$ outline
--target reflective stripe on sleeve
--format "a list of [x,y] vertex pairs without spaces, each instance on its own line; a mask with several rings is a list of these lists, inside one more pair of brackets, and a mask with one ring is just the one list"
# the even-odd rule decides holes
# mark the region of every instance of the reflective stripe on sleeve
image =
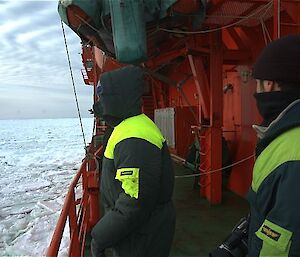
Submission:
[[262,240],[263,240],[263,245],[260,253],[260,257],[288,257],[291,244],[291,242],[292,232],[275,224],[268,220],[265,220],[261,227],[259,229],[256,233],[256,236]]
[[139,191],[139,168],[121,168],[117,170],[115,178],[116,179],[120,181],[123,189],[126,194],[134,198],[138,199]]

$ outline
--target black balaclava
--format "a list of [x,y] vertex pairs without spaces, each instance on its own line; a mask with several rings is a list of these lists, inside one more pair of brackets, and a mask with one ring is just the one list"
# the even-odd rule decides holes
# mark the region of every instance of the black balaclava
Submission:
[[273,92],[269,92],[255,93],[254,96],[256,99],[256,104],[259,112],[263,119],[262,126],[269,126],[272,121],[275,120],[282,111],[295,100],[300,99],[300,92],[293,92],[275,91],[271,91]]
[[104,115],[103,112],[104,109],[103,108],[101,100],[98,100],[93,106],[94,115],[99,118],[104,120],[108,125],[114,127],[118,125],[118,124],[122,122],[122,119],[120,118],[109,115]]

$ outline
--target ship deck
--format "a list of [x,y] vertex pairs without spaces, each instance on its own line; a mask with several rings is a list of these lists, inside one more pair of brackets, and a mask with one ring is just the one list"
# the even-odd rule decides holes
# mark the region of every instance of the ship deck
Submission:
[[[175,180],[174,202],[176,207],[177,219],[176,226],[176,230],[170,255],[170,257],[208,257],[208,253],[224,240],[241,217],[245,216],[248,212],[248,205],[246,200],[225,189],[224,188],[222,204],[218,205],[210,205],[207,200],[199,196],[199,188],[195,187],[194,178],[181,178]],[[192,171],[177,163],[174,163],[175,173],[177,175],[181,175],[192,174]],[[91,256],[89,249],[88,242],[85,256]],[[107,257],[112,255],[108,252]]]
[[[176,179],[175,186],[174,198],[177,214],[176,230],[170,257],[208,257],[208,253],[226,238],[234,226],[243,216],[247,215],[249,210],[247,201],[233,193],[225,189],[223,192],[223,199],[221,205],[210,205],[206,199],[200,197],[199,192],[200,189],[194,187],[194,178],[185,178],[183,179]],[[179,164],[174,164],[176,176],[177,175],[191,174],[193,172]]]

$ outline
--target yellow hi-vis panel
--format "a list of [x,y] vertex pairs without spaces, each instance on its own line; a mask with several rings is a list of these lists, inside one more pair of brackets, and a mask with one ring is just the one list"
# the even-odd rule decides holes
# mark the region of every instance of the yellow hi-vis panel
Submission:
[[117,170],[115,178],[121,182],[123,190],[125,191],[125,193],[134,198],[138,199],[139,191],[139,168],[121,168]]
[[[279,136],[270,143],[258,157],[255,163],[253,171],[252,188],[254,192],[257,192],[260,186],[265,179],[278,167],[284,163],[290,161],[300,161],[300,153],[298,150],[299,146],[300,128],[296,126],[296,128],[291,129],[284,133]],[[280,148],[280,151],[276,150]]]
[[108,141],[104,156],[109,159],[114,159],[114,150],[116,145],[123,140],[130,138],[138,138],[143,139],[147,141],[161,149],[165,140],[161,133],[159,129],[152,120],[148,118],[145,114],[139,114],[141,115],[134,116],[124,120],[119,125],[115,127]]

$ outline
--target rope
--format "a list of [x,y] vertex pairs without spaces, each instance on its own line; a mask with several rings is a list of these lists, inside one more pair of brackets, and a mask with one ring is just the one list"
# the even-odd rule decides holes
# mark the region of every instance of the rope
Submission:
[[83,140],[84,146],[85,151],[87,151],[86,146],[87,146],[84,132],[83,127],[83,125],[80,111],[78,99],[76,90],[74,80],[72,68],[71,64],[70,57],[68,49],[67,41],[64,26],[62,20],[61,21],[61,25],[64,39],[65,47],[67,55],[68,62],[69,66],[70,74],[72,82],[74,95],[76,103],[77,110],[80,123]]
[[272,42],[272,39],[269,32],[267,27],[266,26],[264,22],[262,24],[264,28],[265,32],[268,37],[269,42]]
[[260,20],[261,24],[262,30],[265,43],[266,46],[268,43],[266,35],[266,33],[263,21],[262,19]]
[[269,33],[268,29],[265,24],[263,19],[269,10],[269,9],[268,7],[262,15],[261,14],[260,20],[263,32],[265,39],[265,43],[267,46],[268,42],[266,38],[266,34],[268,36],[269,42],[272,42],[272,40]]
[[[255,154],[252,155],[247,157],[230,165],[217,169],[206,172],[198,173],[200,174],[183,175],[179,176],[175,176],[175,178],[188,178],[201,176],[209,174],[215,173],[224,169],[225,169],[235,166],[252,158],[254,158]],[[199,170],[202,171],[204,170]]]
[[214,32],[225,29],[226,28],[232,27],[241,23],[248,19],[250,19],[255,16],[261,12],[265,9],[268,10],[273,4],[273,2],[271,1],[262,8],[258,8],[256,11],[249,15],[244,17],[237,21],[230,24],[228,24],[224,26],[212,29],[196,31],[187,31],[167,29],[161,28],[159,26],[158,30],[159,30],[171,33],[184,34],[203,34],[207,33]]

